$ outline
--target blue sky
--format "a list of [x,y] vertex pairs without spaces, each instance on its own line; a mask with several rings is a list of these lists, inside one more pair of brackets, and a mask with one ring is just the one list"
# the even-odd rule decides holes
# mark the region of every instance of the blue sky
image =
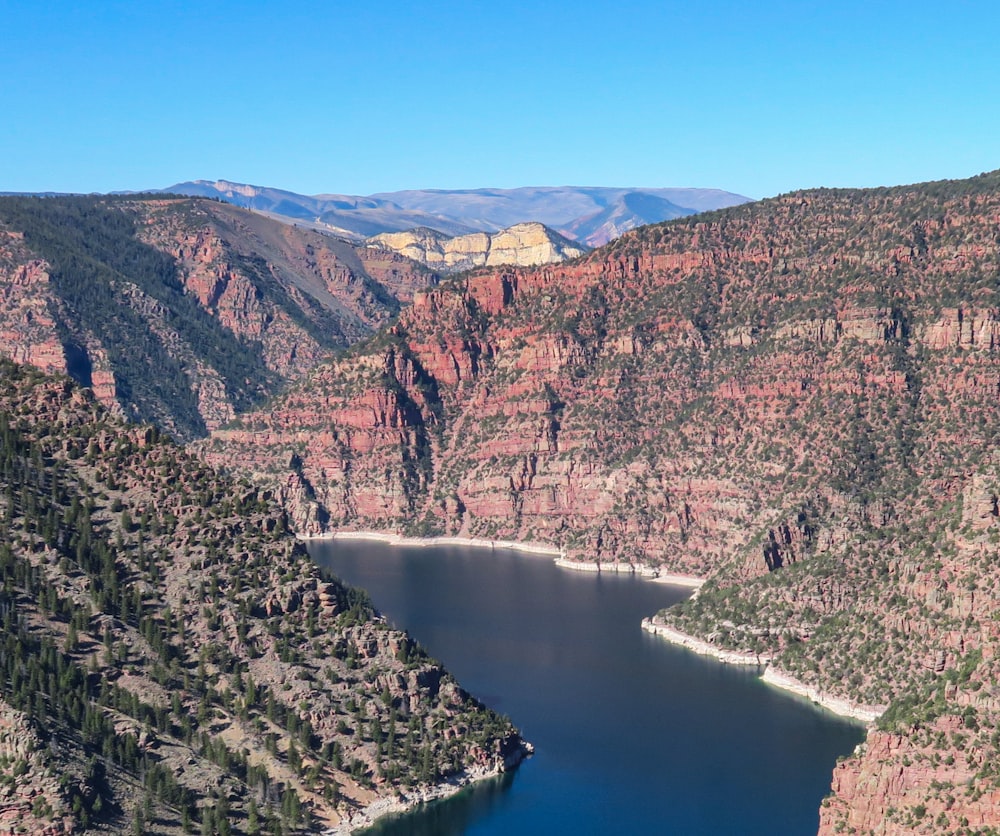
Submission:
[[992,2],[723,2],[422,2],[186,2],[81,2],[0,0],[4,36],[0,50],[0,190],[101,191],[165,186],[181,180],[222,178],[306,192],[370,193],[397,189],[582,185],[719,187],[758,198],[809,186],[868,186],[967,176],[1000,167],[1000,5]]

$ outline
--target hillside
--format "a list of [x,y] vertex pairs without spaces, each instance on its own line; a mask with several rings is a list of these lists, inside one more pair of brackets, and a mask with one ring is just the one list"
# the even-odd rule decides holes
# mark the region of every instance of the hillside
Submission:
[[561,262],[583,255],[585,249],[539,223],[522,223],[495,233],[475,233],[452,237],[445,236],[430,229],[424,228],[395,233],[384,233],[367,239],[368,245],[392,251],[418,262],[439,273],[454,273],[479,267],[516,266],[531,266]]
[[333,352],[369,335],[411,301],[414,291],[436,281],[434,274],[390,252],[378,252],[267,219],[219,202],[200,199],[71,197],[43,198],[0,197],[0,279],[8,290],[0,304],[0,353],[51,371],[66,372],[95,391],[104,404],[134,420],[152,420],[179,439],[198,437],[273,393]]
[[1000,173],[970,179],[875,190],[814,190],[641,229],[571,265],[475,273],[419,294],[394,327],[305,378],[270,406],[216,432],[203,449],[212,461],[240,464],[277,489],[303,532],[346,526],[533,540],[559,544],[575,559],[647,566],[711,578],[697,600],[660,617],[721,647],[773,656],[773,667],[835,696],[889,709],[863,752],[838,767],[823,830],[887,828],[878,832],[980,832],[1000,825],[999,732],[995,567],[1000,555],[996,402],[1000,373]]
[[524,754],[523,744],[508,722],[471,698],[404,633],[388,628],[362,593],[322,574],[287,529],[287,520],[268,492],[220,476],[148,427],[124,424],[69,381],[2,361],[0,365],[0,616],[4,623],[0,661],[0,826],[49,834],[78,832],[133,833],[285,833],[315,831],[354,820],[374,801],[398,805],[425,798],[445,777],[459,782],[511,768]]
[[475,232],[496,232],[520,223],[539,222],[589,247],[601,245],[638,226],[748,202],[749,198],[716,189],[584,187],[527,187],[512,189],[414,190],[380,193],[368,196],[332,195],[304,196],[283,190],[229,182],[197,180],[168,187],[163,192],[214,197],[249,208],[360,239],[386,232],[403,232],[424,226],[450,238]]

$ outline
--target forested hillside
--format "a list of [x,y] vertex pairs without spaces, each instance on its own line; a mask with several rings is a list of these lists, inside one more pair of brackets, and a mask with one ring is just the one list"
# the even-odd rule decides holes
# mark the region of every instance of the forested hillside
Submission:
[[221,477],[148,426],[125,425],[70,382],[5,362],[0,363],[0,608],[4,626],[0,661],[0,820],[37,832],[66,833],[94,828],[120,833],[284,833],[317,830],[349,819],[376,799],[418,798],[445,777],[462,781],[515,765],[525,751],[511,724],[470,697],[405,634],[387,627],[363,593],[322,574],[287,529],[287,519],[266,491]]

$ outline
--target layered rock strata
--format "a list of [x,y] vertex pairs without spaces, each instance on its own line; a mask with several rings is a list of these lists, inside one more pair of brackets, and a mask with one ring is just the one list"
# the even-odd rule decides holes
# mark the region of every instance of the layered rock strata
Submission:
[[[1000,722],[988,683],[993,682],[1000,470],[994,455],[998,380],[1000,177],[995,173],[970,180],[866,191],[815,190],[635,231],[572,265],[476,272],[418,295],[398,323],[363,348],[315,372],[264,411],[252,412],[204,446],[210,460],[244,467],[279,490],[300,531],[314,533],[345,527],[547,542],[588,563],[648,565],[711,579],[691,602],[660,615],[666,625],[729,652],[767,655],[805,688],[859,705],[888,706],[883,728],[910,741],[959,717],[961,741],[947,732],[928,768],[946,776],[949,757],[974,765],[968,799],[990,798],[996,779],[988,765],[1000,759],[992,734]],[[909,826],[932,827],[924,817],[943,777],[901,800]],[[851,822],[861,822],[860,803],[846,779],[838,791]],[[945,811],[941,832],[960,832],[962,818]],[[844,769],[875,769],[861,754]]]

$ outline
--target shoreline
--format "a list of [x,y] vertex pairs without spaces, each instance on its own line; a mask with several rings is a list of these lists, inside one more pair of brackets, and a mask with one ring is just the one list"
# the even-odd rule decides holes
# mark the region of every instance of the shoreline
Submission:
[[[663,572],[645,564],[569,560],[562,549],[548,544],[451,536],[415,537],[382,531],[335,531],[317,535],[295,535],[300,541],[352,540],[378,542],[392,546],[425,548],[437,546],[462,546],[492,550],[503,549],[551,557],[558,568],[589,573],[632,574],[652,582],[689,588],[696,597],[706,580],[693,576]],[[771,655],[727,650],[672,628],[652,616],[641,620],[642,629],[699,655],[712,658],[721,663],[764,668],[759,678],[767,685],[810,700],[813,704],[844,718],[869,725],[880,716],[886,707],[855,704],[849,700],[824,693],[773,667]],[[423,790],[404,795],[376,799],[364,808],[347,812],[340,823],[324,832],[324,836],[348,836],[356,831],[370,827],[387,815],[405,815],[425,804],[449,798],[475,783],[497,778],[529,756],[534,749],[526,741],[515,762],[499,768],[475,770]]]
[[561,558],[563,553],[561,549],[550,545],[535,543],[522,543],[515,541],[472,538],[454,536],[412,537],[390,532],[372,531],[337,531],[316,535],[296,535],[297,539],[305,541],[353,540],[381,542],[388,545],[405,547],[466,546],[478,548],[506,549]]
[[666,640],[671,643],[685,648],[699,655],[707,656],[726,664],[763,667],[768,665],[771,660],[769,656],[747,652],[726,650],[715,646],[710,643],[674,629],[661,622],[657,621],[657,616],[644,618],[641,625],[643,629]]
[[[377,798],[363,808],[346,812],[344,817],[337,825],[324,831],[324,836],[349,836],[359,830],[373,826],[378,820],[388,815],[404,815],[414,811],[422,805],[446,799],[479,782],[498,778],[516,767],[533,754],[534,748],[530,742],[522,739],[518,750],[497,766],[470,770],[427,788],[400,795]],[[559,548],[543,544],[447,536],[421,538],[404,536],[397,533],[378,531],[335,531],[317,535],[304,535],[296,533],[295,538],[304,542],[315,541],[348,540],[378,542],[401,547],[466,546],[478,548],[507,549],[559,558],[563,554]]]
[[562,549],[548,544],[451,536],[413,537],[391,532],[375,531],[337,531],[314,535],[296,534],[296,538],[304,542],[313,541],[346,540],[380,542],[392,546],[424,548],[438,546],[462,546],[495,550],[502,549],[554,557],[554,562],[558,567],[572,571],[596,573],[631,574],[658,583],[690,588],[696,591],[705,583],[704,579],[693,576],[674,573],[661,573],[657,568],[644,564],[569,560]]
[[[631,574],[653,582],[693,589],[695,596],[705,580],[697,577],[673,573],[662,573],[656,568],[644,564],[587,562],[569,560],[562,549],[548,544],[451,536],[415,537],[384,531],[341,531],[311,535],[296,534],[296,539],[304,542],[345,540],[377,542],[392,546],[425,548],[437,546],[462,546],[492,550],[505,549],[524,553],[552,557],[556,567],[573,571],[595,573]],[[348,836],[360,829],[371,827],[379,818],[394,814],[405,815],[424,804],[448,798],[477,782],[497,778],[518,765],[535,751],[529,742],[522,740],[522,746],[514,759],[497,768],[475,770],[428,788],[405,795],[379,798],[359,810],[348,811],[341,822],[324,832],[324,836]]]
[[826,693],[813,686],[807,685],[791,675],[769,666],[760,679],[771,686],[806,698],[815,703],[840,716],[869,724],[878,719],[888,706],[872,706],[855,703],[851,700]]
[[[554,557],[555,566],[572,571],[594,573],[632,574],[652,582],[673,585],[691,589],[696,597],[705,580],[697,577],[673,573],[662,573],[657,569],[644,564],[569,560],[562,549],[548,544],[451,536],[410,537],[391,532],[373,531],[338,531],[317,535],[295,535],[302,541],[353,540],[381,542],[393,546],[427,547],[452,545],[489,549],[504,549]],[[839,716],[868,724],[875,721],[885,710],[885,706],[862,705],[827,693],[775,668],[769,655],[722,649],[710,643],[669,627],[654,616],[642,619],[642,629],[699,655],[709,657],[725,664],[752,665],[764,668],[760,678],[765,684],[805,698]],[[470,781],[450,788],[451,793],[458,791]],[[402,811],[409,808],[405,805],[385,812]],[[421,798],[408,805],[421,803]]]
[[759,679],[769,686],[806,698],[811,702],[841,717],[869,724],[875,721],[886,710],[885,706],[862,705],[845,698],[832,695],[806,684],[789,674],[775,668],[771,657],[767,655],[721,649],[705,641],[658,622],[655,617],[642,619],[642,628],[668,641],[698,654],[710,657],[727,664],[754,665],[765,668]]
[[557,566],[573,571],[594,573],[631,574],[652,582],[683,587],[697,590],[705,583],[704,579],[694,576],[675,573],[664,573],[655,567],[644,564],[635,564],[618,562],[580,561],[572,560],[560,555],[555,561]]
[[413,812],[422,805],[447,799],[479,782],[497,779],[518,766],[535,751],[529,742],[522,741],[522,745],[514,756],[509,757],[502,765],[489,768],[482,767],[464,772],[460,775],[427,788],[400,795],[377,798],[363,808],[347,811],[339,823],[323,831],[323,836],[349,836],[359,830],[369,828],[388,815],[404,815]]

